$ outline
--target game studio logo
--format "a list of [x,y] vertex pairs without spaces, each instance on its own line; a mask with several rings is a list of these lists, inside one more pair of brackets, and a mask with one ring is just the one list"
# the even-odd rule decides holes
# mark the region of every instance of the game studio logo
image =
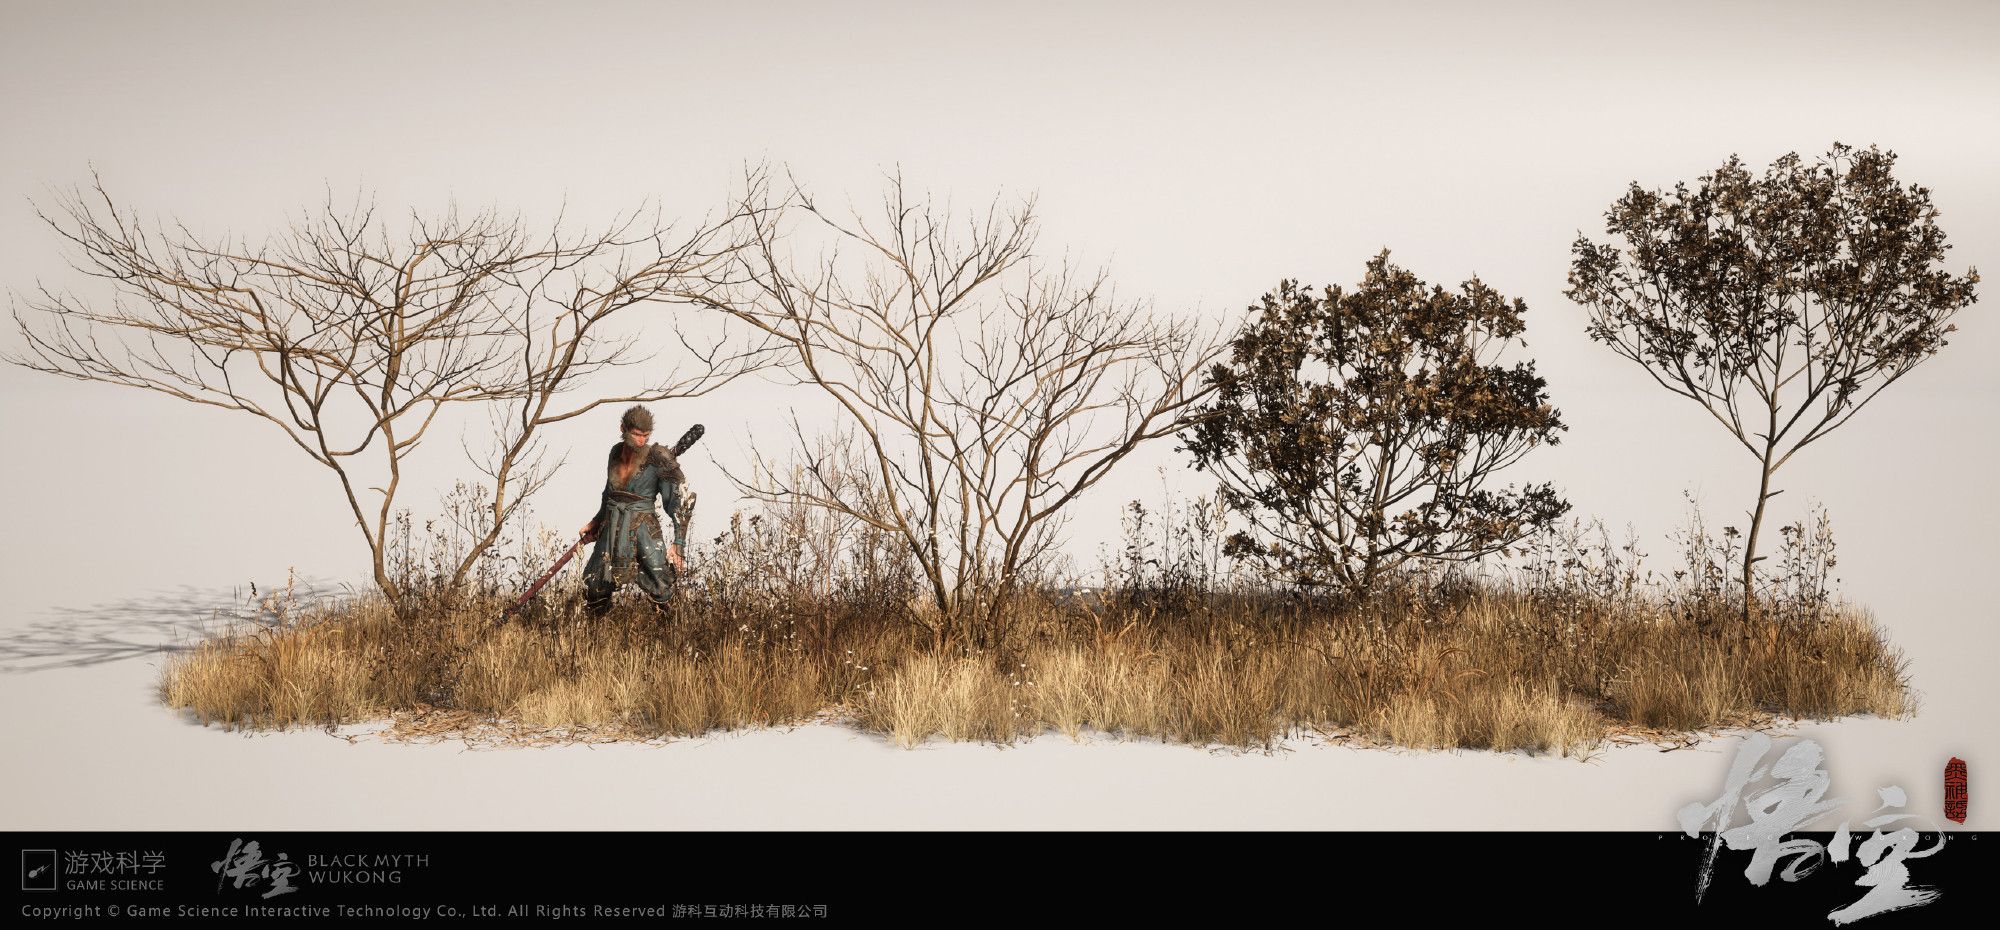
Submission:
[[22,850],[22,882],[21,887],[23,891],[55,891],[57,887],[57,859],[55,850]]
[[22,891],[164,891],[165,852],[159,850],[125,849],[54,849],[22,850]]

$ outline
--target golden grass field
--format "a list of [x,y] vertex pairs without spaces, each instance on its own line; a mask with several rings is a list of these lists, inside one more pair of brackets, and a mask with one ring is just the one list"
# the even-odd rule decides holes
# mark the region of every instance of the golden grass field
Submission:
[[378,592],[302,607],[290,589],[263,595],[257,617],[192,644],[161,669],[160,699],[204,721],[245,728],[327,727],[392,718],[392,738],[481,732],[509,741],[654,739],[833,718],[912,747],[934,737],[1006,743],[1048,733],[1096,732],[1257,749],[1298,732],[1362,744],[1587,755],[1609,742],[1681,743],[1701,730],[1864,714],[1895,718],[1914,712],[1904,659],[1869,613],[1832,595],[1833,540],[1827,519],[1786,527],[1755,621],[1743,622],[1740,589],[1729,588],[1733,533],[1711,536],[1696,515],[1679,538],[1682,568],[1662,577],[1641,569],[1644,552],[1576,522],[1527,542],[1509,567],[1408,574],[1363,597],[1247,583],[1223,566],[1213,530],[1224,514],[1210,501],[1156,515],[1133,503],[1124,522],[1125,546],[1093,588],[1047,581],[1026,587],[992,623],[942,624],[893,541],[797,505],[734,518],[698,555],[669,612],[658,612],[628,588],[602,619],[583,612],[577,571],[561,576],[522,614],[503,616],[514,595],[564,547],[549,533],[511,559],[496,556],[468,588],[443,590],[438,567],[452,564],[453,522],[433,522],[427,559],[404,533],[400,611]]
[[1054,730],[1074,737],[1083,729],[1201,745],[1265,746],[1295,730],[1413,748],[1473,748],[1585,755],[1617,736],[1651,738],[1782,717],[1898,716],[1910,711],[1902,661],[1864,611],[1835,606],[1810,623],[1695,618],[1650,603],[1575,604],[1553,617],[1542,597],[1474,588],[1435,598],[1391,598],[1343,610],[1281,597],[1221,593],[1166,605],[1100,594],[1023,597],[1004,647],[939,646],[911,617],[864,604],[800,603],[753,618],[690,594],[668,615],[624,600],[601,621],[558,609],[500,623],[503,600],[471,598],[451,609],[400,620],[384,601],[370,599],[204,640],[164,667],[159,691],[166,704],[231,727],[333,726],[420,711],[431,725],[503,724],[522,734],[554,732],[637,739],[802,722],[828,713],[908,747],[932,738],[1009,742]]

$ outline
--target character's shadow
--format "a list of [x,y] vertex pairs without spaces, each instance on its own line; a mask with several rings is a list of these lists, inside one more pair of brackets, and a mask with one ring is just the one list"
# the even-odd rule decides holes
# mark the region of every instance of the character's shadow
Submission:
[[352,592],[329,582],[300,579],[294,582],[288,598],[281,585],[276,595],[259,585],[255,595],[240,589],[207,589],[185,586],[89,607],[55,607],[27,626],[0,632],[0,672],[17,673],[90,666],[151,655],[187,651],[203,640],[233,629],[276,628],[305,606],[345,597]]

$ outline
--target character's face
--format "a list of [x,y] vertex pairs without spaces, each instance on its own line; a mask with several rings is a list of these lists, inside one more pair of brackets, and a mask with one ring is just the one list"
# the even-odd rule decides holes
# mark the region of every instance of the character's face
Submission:
[[650,430],[628,429],[624,433],[626,443],[633,449],[637,450],[646,448],[650,441]]

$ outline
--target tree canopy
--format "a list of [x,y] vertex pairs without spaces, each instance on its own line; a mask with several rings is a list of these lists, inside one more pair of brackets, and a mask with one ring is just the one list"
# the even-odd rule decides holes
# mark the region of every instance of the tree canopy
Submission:
[[1758,536],[1775,471],[1799,451],[1846,423],[1881,391],[1945,345],[1952,315],[1975,301],[1976,270],[1960,278],[1939,267],[1948,248],[1927,188],[1899,184],[1892,175],[1895,153],[1839,145],[1810,165],[1792,152],[1757,177],[1734,156],[1691,188],[1680,182],[1670,191],[1648,190],[1635,183],[1605,214],[1605,244],[1577,237],[1567,295],[1588,309],[1590,337],[1642,366],[1660,386],[1700,404],[1760,462],[1760,491],[1751,519],[1743,567],[1746,617],[1754,608],[1753,578]]
[[1450,292],[1390,263],[1386,249],[1369,262],[1362,284],[1351,292],[1332,285],[1318,293],[1287,279],[1250,309],[1255,315],[1233,341],[1230,358],[1213,366],[1208,379],[1217,394],[1185,442],[1198,467],[1217,475],[1223,499],[1250,522],[1250,530],[1232,535],[1227,550],[1290,582],[1366,590],[1385,574],[1415,559],[1467,561],[1500,550],[1559,517],[1569,507],[1549,485],[1493,488],[1494,476],[1539,443],[1556,444],[1564,427],[1531,360],[1503,366],[1496,357],[1523,332],[1524,302],[1506,299],[1474,277]]

